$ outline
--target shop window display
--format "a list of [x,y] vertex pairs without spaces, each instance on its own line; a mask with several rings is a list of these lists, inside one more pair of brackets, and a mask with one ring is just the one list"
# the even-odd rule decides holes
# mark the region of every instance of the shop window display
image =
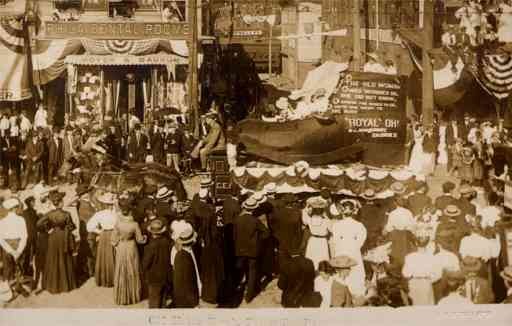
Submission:
[[86,68],[82,68],[81,67],[77,85],[77,92],[74,98],[77,116],[84,118],[92,118],[101,116],[101,101],[100,78],[100,72],[98,67],[88,67]]

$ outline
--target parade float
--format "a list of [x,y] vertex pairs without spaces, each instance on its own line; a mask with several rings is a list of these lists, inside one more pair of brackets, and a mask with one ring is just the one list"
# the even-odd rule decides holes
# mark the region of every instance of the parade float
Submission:
[[250,192],[262,190],[266,184],[276,183],[278,193],[314,193],[327,188],[331,193],[357,196],[369,188],[374,189],[382,199],[390,195],[389,186],[399,180],[411,191],[415,189],[416,182],[425,178],[406,169],[406,131],[405,94],[404,81],[397,76],[375,73],[353,72],[347,70],[347,65],[327,62],[310,73],[301,90],[293,92],[289,98],[297,103],[296,108],[284,109],[282,116],[269,120],[249,119],[239,122],[235,131],[237,145],[230,144],[228,136],[228,159],[213,156],[210,167],[215,183],[215,193],[222,193],[231,187],[227,179]]

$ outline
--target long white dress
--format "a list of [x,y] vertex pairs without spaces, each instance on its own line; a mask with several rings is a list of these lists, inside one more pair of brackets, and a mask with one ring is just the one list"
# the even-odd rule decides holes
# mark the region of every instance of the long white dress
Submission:
[[315,269],[318,269],[318,265],[321,261],[330,259],[329,253],[328,238],[329,230],[331,223],[329,219],[325,217],[319,216],[310,216],[305,212],[303,212],[303,224],[309,228],[311,235],[308,241],[305,254],[305,257],[310,259],[314,262]]
[[322,276],[317,276],[315,279],[314,284],[314,288],[315,292],[319,292],[321,294],[322,298],[322,302],[320,306],[320,308],[330,308],[331,304],[332,297],[332,293],[333,277],[329,277],[329,279],[327,280],[323,279]]
[[439,156],[438,154],[437,164],[446,165],[448,162],[447,144],[446,141],[446,126],[441,126],[439,129],[439,135],[440,139],[438,149]]
[[499,18],[498,31],[497,35],[500,42],[512,42],[512,6],[502,3],[500,6],[502,12]]
[[414,145],[411,154],[409,164],[409,168],[412,172],[417,174],[422,173],[425,163],[425,157],[426,155],[423,149],[423,142],[424,134],[420,131],[414,130]]
[[334,248],[334,257],[345,255],[353,259],[357,262],[356,266],[352,267],[350,272],[345,281],[351,293],[355,296],[362,296],[366,293],[365,280],[365,272],[361,253],[361,249],[367,237],[367,231],[363,224],[349,217],[348,217],[334,223],[332,227],[332,232]]

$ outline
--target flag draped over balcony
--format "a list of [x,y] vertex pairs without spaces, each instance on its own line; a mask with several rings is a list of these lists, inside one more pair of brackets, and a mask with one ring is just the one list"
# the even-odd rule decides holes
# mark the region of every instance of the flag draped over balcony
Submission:
[[[0,65],[0,100],[11,101],[18,101],[28,99],[32,97],[31,86],[29,80],[29,64],[27,55],[26,32],[24,28],[22,20],[11,17],[0,18],[0,57],[2,61]],[[34,84],[39,85],[45,84],[53,80],[62,74],[66,68],[63,59],[70,54],[77,53],[81,47],[80,41],[74,40],[32,40],[30,45],[31,49],[32,75]]]

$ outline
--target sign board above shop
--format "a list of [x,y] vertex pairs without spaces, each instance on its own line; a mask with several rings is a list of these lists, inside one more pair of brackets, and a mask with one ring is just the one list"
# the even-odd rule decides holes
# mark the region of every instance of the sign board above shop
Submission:
[[70,55],[65,58],[65,63],[77,65],[119,66],[130,65],[160,65],[187,64],[188,60],[174,55],[164,54],[140,55],[142,56],[128,55],[95,55],[86,54],[82,55]]
[[48,21],[44,24],[45,28],[41,38],[46,39],[90,38],[93,39],[137,39],[154,38],[177,39],[186,39],[189,27],[187,23],[142,22],[60,22]]

